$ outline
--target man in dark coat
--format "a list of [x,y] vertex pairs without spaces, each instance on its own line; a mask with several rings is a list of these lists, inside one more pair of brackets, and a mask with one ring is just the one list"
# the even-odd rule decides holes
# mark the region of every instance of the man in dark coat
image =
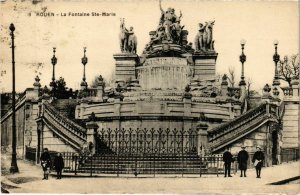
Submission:
[[57,153],[57,156],[55,157],[54,164],[55,169],[57,173],[57,179],[61,179],[62,173],[62,171],[64,167],[64,161],[62,156],[61,153]]
[[46,180],[44,179],[48,180],[48,175],[50,172],[51,158],[47,148],[44,148],[44,152],[42,154],[40,158],[42,169],[43,167],[44,176],[43,180]]
[[260,178],[261,171],[262,165],[263,167],[263,163],[265,156],[264,158],[264,153],[262,152],[260,147],[259,146],[255,147],[257,148],[257,150],[254,154],[252,159],[252,163],[253,162],[256,169],[257,178]]
[[225,170],[225,176],[223,177],[227,177],[228,174],[228,177],[232,177],[230,173],[231,163],[232,162],[233,162],[232,154],[229,152],[229,148],[226,148],[226,150],[223,154],[223,158]]
[[244,149],[247,147],[243,146],[241,147],[242,149],[238,154],[237,159],[239,166],[240,171],[241,169],[241,173],[240,177],[243,177],[243,174],[245,178],[246,176],[247,164],[249,156],[247,151]]

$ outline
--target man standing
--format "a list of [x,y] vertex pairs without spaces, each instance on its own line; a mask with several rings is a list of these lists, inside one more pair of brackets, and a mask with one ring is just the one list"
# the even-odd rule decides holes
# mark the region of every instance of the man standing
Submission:
[[233,161],[232,155],[229,150],[229,148],[226,148],[226,150],[223,154],[223,158],[225,169],[225,176],[223,177],[227,177],[228,174],[228,177],[232,177],[230,173],[231,166],[231,162]]
[[253,162],[256,169],[257,178],[260,178],[261,170],[261,169],[263,165],[264,157],[264,153],[262,152],[260,147],[258,146],[256,148],[257,150],[254,154],[253,159],[252,157],[252,162]]
[[42,154],[40,158],[42,169],[43,167],[44,176],[43,180],[46,180],[44,179],[48,180],[48,175],[50,172],[51,158],[47,148],[44,148],[44,152]]
[[237,161],[238,159],[239,169],[241,170],[241,174],[240,177],[243,177],[243,174],[245,178],[246,176],[247,164],[249,156],[247,151],[245,150],[246,146],[243,145],[241,148],[243,149],[238,153]]
[[62,171],[64,167],[64,161],[62,156],[61,153],[57,153],[57,156],[55,157],[54,164],[55,169],[57,173],[57,179],[61,179],[62,175]]

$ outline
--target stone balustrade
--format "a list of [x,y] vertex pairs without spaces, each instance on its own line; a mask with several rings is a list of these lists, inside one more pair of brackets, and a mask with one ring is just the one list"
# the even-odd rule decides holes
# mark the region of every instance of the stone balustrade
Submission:
[[285,97],[286,96],[293,96],[293,89],[290,87],[282,87],[282,89]]
[[86,129],[85,129],[77,124],[66,117],[62,115],[52,106],[47,102],[45,102],[44,105],[45,106],[44,113],[44,117],[51,122],[51,124],[58,128],[58,129],[62,131],[68,136],[71,138],[76,139],[76,140],[81,142],[85,141],[86,137]]
[[216,128],[209,131],[209,136],[210,148],[215,149],[220,146],[230,142],[231,141],[243,135],[248,132],[249,132],[249,129],[254,129],[259,125],[257,124],[261,124],[266,120],[270,118],[270,116],[276,116],[280,113],[278,113],[278,108],[276,105],[264,103],[257,107],[240,116],[235,119]]
[[97,89],[95,88],[88,88],[86,91],[86,97],[97,97]]

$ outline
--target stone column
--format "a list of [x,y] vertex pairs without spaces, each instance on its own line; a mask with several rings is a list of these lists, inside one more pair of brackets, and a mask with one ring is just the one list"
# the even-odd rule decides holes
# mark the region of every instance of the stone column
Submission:
[[207,79],[213,79],[215,78],[216,70],[216,60],[218,55],[219,54],[214,52],[210,53],[201,53],[195,52],[192,57],[193,57],[194,65],[194,78],[202,79],[206,80]]
[[228,84],[227,77],[225,74],[222,78],[221,89],[221,96],[226,97],[228,96]]
[[35,82],[33,85],[34,87],[34,98],[36,101],[39,97],[39,91],[41,86],[39,77],[37,76],[36,75]]
[[235,103],[234,102],[233,107],[235,115],[236,116],[240,116],[241,114],[241,103],[237,103],[239,102]]
[[299,80],[292,80],[291,85],[292,85],[293,95],[295,97],[297,97],[298,96],[299,98]]
[[[208,125],[206,123],[202,122],[198,125],[197,129],[198,131],[198,155],[204,155],[203,152],[208,149],[208,137],[207,139],[208,133],[207,134]],[[202,145],[202,150],[201,148]]]
[[102,76],[101,75],[98,77],[97,92],[97,100],[101,102],[103,102],[104,90],[104,84]]
[[183,99],[184,107],[184,123],[183,125],[185,130],[191,129],[192,128],[192,124],[191,109],[191,101],[192,95],[188,92],[187,91],[184,95]]
[[87,130],[87,139],[86,139],[89,146],[90,146],[91,143],[93,146],[90,151],[92,155],[94,155],[96,151],[96,142],[97,130],[99,126],[98,126],[96,122],[92,121],[91,122],[87,122],[86,126]]
[[80,111],[79,115],[79,119],[84,119],[84,113],[88,102],[86,101],[88,100],[81,99],[79,107],[79,113]]
[[41,118],[36,121],[37,123],[37,139],[36,154],[36,163],[39,164],[40,162],[40,158],[43,148],[43,129],[44,125],[42,120]]
[[121,99],[121,94],[118,94],[114,99],[114,117],[115,115],[113,122],[116,129],[120,129],[121,128],[120,126],[121,122],[120,124],[120,118],[121,102],[120,97]]
[[136,72],[135,68],[139,61],[139,59],[138,55],[130,53],[122,53],[120,54],[115,54],[113,55],[115,60],[116,60],[116,70],[115,68],[116,80],[117,84],[123,81],[123,83],[124,83],[131,78],[132,79],[136,79]]
[[240,88],[240,96],[239,100],[242,104],[244,102],[247,96],[246,85],[246,83],[240,82],[239,86]]

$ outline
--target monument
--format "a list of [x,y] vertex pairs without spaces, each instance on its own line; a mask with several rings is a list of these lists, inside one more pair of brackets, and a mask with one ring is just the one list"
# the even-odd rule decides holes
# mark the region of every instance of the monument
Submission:
[[[138,37],[134,34],[134,27],[127,27],[124,18],[120,18],[119,46],[121,51],[113,55],[115,62],[115,85],[108,90],[101,74],[97,79],[97,83],[93,88],[87,84],[85,70],[88,60],[85,47],[82,60],[83,68],[83,76],[79,92],[67,99],[59,98],[55,82],[56,48],[53,49],[52,63],[53,67],[51,87],[51,92],[41,89],[40,78],[36,77],[33,89],[27,89],[16,103],[20,123],[17,127],[18,139],[24,137],[25,143],[17,148],[24,151],[26,158],[39,162],[39,157],[43,148],[47,148],[54,153],[63,152],[68,163],[68,172],[121,174],[119,173],[149,174],[164,173],[201,174],[202,168],[208,173],[214,159],[228,147],[234,153],[243,145],[248,145],[249,153],[254,152],[256,144],[262,146],[266,156],[266,165],[276,164],[281,157],[282,147],[293,148],[299,143],[296,138],[298,125],[292,117],[284,114],[296,115],[299,103],[299,80],[291,82],[292,88],[280,88],[280,83],[276,81],[271,88],[268,84],[264,87],[262,96],[256,97],[254,104],[247,94],[244,71],[245,56],[244,51],[245,42],[241,43],[242,51],[240,58],[242,65],[242,76],[238,87],[228,87],[228,78],[225,74],[219,81],[216,77],[216,62],[218,54],[215,50],[213,37],[215,21],[200,22],[193,44],[188,42],[188,33],[181,21],[183,14],[172,8],[163,9],[160,1],[159,6],[161,14],[156,28],[149,32],[150,39],[141,55],[137,54]],[[10,139],[11,110],[1,117],[2,139],[3,146],[9,145]],[[292,125],[287,132],[282,130],[282,123]],[[276,66],[279,59],[277,52],[277,42],[274,60]],[[216,167],[217,173],[223,167]]]

